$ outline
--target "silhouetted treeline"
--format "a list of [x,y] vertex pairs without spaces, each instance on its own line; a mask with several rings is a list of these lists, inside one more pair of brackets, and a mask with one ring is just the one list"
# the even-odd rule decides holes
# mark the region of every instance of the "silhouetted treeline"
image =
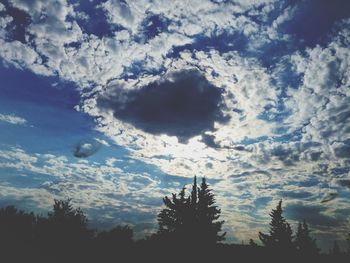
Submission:
[[300,222],[294,235],[290,225],[283,216],[282,201],[270,213],[271,220],[268,233],[259,232],[258,236],[262,245],[258,245],[252,238],[247,245],[227,244],[223,243],[226,233],[221,232],[224,221],[220,220],[221,210],[216,206],[214,195],[204,179],[198,187],[196,176],[190,192],[187,196],[184,187],[179,193],[163,198],[164,207],[158,215],[158,221],[159,227],[156,233],[141,240],[133,240],[133,230],[128,226],[119,225],[107,231],[99,231],[89,228],[87,217],[81,209],[73,207],[70,199],[64,200],[54,200],[53,209],[46,215],[37,215],[19,210],[12,206],[8,206],[0,209],[0,262],[105,262],[252,262],[264,261],[275,262],[288,262],[292,261],[311,262],[349,262],[350,256],[350,232],[348,235],[349,251],[341,251],[336,241],[330,254],[321,254],[306,221]]

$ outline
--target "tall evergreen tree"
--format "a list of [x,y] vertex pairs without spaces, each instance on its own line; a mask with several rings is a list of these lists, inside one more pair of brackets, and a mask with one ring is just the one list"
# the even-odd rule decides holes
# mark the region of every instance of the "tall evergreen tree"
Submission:
[[170,198],[166,196],[163,198],[163,202],[166,207],[158,215],[159,233],[163,235],[172,235],[176,234],[178,235],[183,232],[185,232],[185,227],[187,219],[187,215],[189,207],[189,199],[185,197],[185,188],[182,189],[177,197],[177,194],[172,194],[172,197]]
[[199,224],[201,240],[206,240],[209,242],[218,242],[224,240],[225,234],[227,233],[217,234],[221,231],[224,221],[218,221],[219,217],[220,217],[221,211],[215,204],[215,200],[214,195],[209,188],[206,182],[206,178],[202,178],[202,182],[200,188],[198,192],[198,201],[197,205],[198,223]]
[[215,204],[215,199],[204,178],[203,178],[200,188],[197,184],[197,178],[194,176],[194,182],[192,186],[192,191],[188,197],[185,196],[185,189],[184,187],[178,195],[172,194],[171,198],[167,197],[163,198],[164,205],[167,206],[158,214],[159,234],[166,236],[173,240],[176,240],[180,242],[193,243],[199,244],[210,243],[212,244],[224,240],[225,233],[219,234],[221,231],[222,225],[225,221],[218,221],[221,211]]
[[262,242],[264,246],[271,248],[278,249],[279,252],[290,250],[293,248],[292,236],[292,232],[291,228],[289,224],[282,215],[283,211],[282,206],[282,200],[280,200],[278,205],[277,205],[276,209],[272,209],[270,216],[271,217],[270,228],[269,234],[266,234],[259,232],[259,238]]
[[314,255],[318,254],[318,249],[316,245],[316,241],[310,235],[310,231],[307,224],[305,220],[304,219],[303,223],[299,222],[298,227],[296,234],[294,243],[295,243],[296,248],[299,252],[300,253],[304,255]]

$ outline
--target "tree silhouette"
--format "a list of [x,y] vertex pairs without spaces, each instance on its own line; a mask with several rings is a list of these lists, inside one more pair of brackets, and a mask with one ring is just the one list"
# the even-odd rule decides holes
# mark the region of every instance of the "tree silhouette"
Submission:
[[[36,225],[36,219],[33,213],[27,213],[23,211],[19,210],[13,206],[7,206],[0,209],[0,262],[24,262],[26,257],[32,255],[33,242],[35,223]],[[19,250],[22,253],[18,253]]]
[[158,217],[159,229],[159,233],[166,236],[172,235],[173,236],[175,235],[179,237],[186,232],[185,229],[187,224],[188,218],[188,213],[190,205],[189,198],[185,198],[185,188],[182,188],[178,197],[176,194],[172,194],[172,197],[170,198],[166,196],[163,198],[163,202],[166,207],[159,213]]
[[97,241],[106,246],[118,247],[123,246],[121,247],[127,246],[131,244],[133,240],[133,230],[128,226],[117,226],[108,231],[103,231],[98,233],[96,237]]
[[221,211],[216,205],[215,207],[215,202],[214,195],[208,187],[207,183],[205,178],[202,178],[202,182],[200,187],[198,191],[198,201],[197,205],[198,217],[198,222],[200,230],[200,240],[205,240],[211,243],[215,243],[221,241],[225,239],[226,232],[221,234],[220,234],[224,221],[218,221],[219,217],[220,217]]
[[95,238],[94,247],[98,252],[98,256],[94,262],[115,262],[110,260],[120,257],[125,258],[130,251],[132,247],[133,243],[133,230],[128,226],[117,226],[108,231],[102,231],[97,234]]
[[305,220],[304,219],[303,223],[299,222],[298,227],[296,234],[294,243],[298,252],[302,254],[302,255],[309,256],[318,254],[318,249],[316,245],[316,240],[309,236],[311,231],[310,231],[307,224]]
[[0,209],[0,246],[4,248],[5,247],[9,247],[15,244],[18,247],[24,246],[30,244],[33,237],[33,230],[35,226],[36,219],[33,213],[27,213],[21,210],[17,210],[14,206],[9,206]]
[[88,219],[80,208],[74,209],[71,203],[71,199],[67,199],[65,200],[54,200],[53,210],[49,212],[47,217],[38,217],[38,223],[36,232],[38,243],[38,248],[43,251],[44,257],[54,257],[57,259],[62,260],[69,255],[74,259],[78,258],[81,255],[87,255],[82,251],[88,251],[87,247],[93,235],[93,231],[87,228]]
[[64,200],[54,200],[53,211],[48,213],[48,221],[55,231],[57,236],[62,237],[66,236],[67,237],[75,239],[76,238],[80,238],[84,239],[89,237],[91,234],[87,227],[88,219],[80,208],[74,209],[71,203],[71,199]]
[[292,232],[291,228],[289,224],[282,215],[283,211],[282,206],[282,200],[280,200],[276,208],[271,210],[270,217],[271,217],[270,228],[269,234],[266,234],[259,232],[259,239],[262,241],[263,245],[269,248],[273,248],[280,252],[290,251],[293,247],[292,236]]
[[225,233],[219,234],[221,231],[222,225],[225,221],[218,221],[221,212],[215,204],[214,196],[208,186],[204,177],[200,187],[197,186],[197,180],[195,176],[192,187],[192,191],[188,197],[185,196],[185,188],[183,188],[178,195],[172,194],[171,198],[167,197],[163,198],[164,205],[167,206],[158,214],[159,234],[179,243],[212,244],[224,240]]

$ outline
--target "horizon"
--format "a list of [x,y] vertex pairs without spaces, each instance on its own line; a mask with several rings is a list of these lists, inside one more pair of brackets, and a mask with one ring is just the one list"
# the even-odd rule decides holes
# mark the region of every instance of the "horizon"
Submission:
[[162,198],[191,185],[194,176],[206,178],[222,211],[223,230],[227,232],[226,242],[239,244],[250,239],[258,240],[258,231],[267,231],[270,212],[282,198],[285,216],[295,232],[298,221],[306,220],[321,249],[328,252],[336,239],[344,251],[346,235],[350,229],[350,1],[302,0],[201,1],[93,0],[88,1],[68,0],[48,1],[0,0],[0,206],[13,205],[26,211],[45,213],[52,207],[53,200],[69,198],[86,213],[92,226],[107,229],[118,224],[129,224],[138,239],[158,229],[157,215],[162,208]]

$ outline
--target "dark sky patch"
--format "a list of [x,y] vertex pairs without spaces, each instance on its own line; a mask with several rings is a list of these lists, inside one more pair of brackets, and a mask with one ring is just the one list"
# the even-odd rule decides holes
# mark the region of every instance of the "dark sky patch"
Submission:
[[193,43],[187,44],[180,46],[175,46],[172,50],[168,55],[170,57],[178,57],[181,52],[185,50],[194,51],[196,50],[201,51],[205,51],[216,50],[220,52],[220,53],[224,53],[232,51],[237,51],[241,54],[246,54],[246,49],[248,45],[249,41],[248,37],[241,32],[236,32],[238,31],[232,32],[227,30],[222,32],[220,31],[216,32],[215,30],[210,36],[200,35],[195,35]]
[[1,12],[0,11],[0,16],[7,15],[13,18],[12,22],[8,25],[6,29],[7,31],[7,36],[8,40],[12,41],[16,40],[21,42],[24,43],[26,42],[25,36],[26,32],[26,27],[30,24],[31,20],[30,15],[29,15],[25,12],[19,9],[14,7],[6,0],[1,0],[0,3],[1,3],[5,6],[6,10]]
[[198,70],[187,70],[173,73],[165,79],[151,83],[141,89],[133,90],[123,94],[117,90],[105,94],[98,99],[98,106],[104,109],[112,109],[116,118],[131,124],[137,128],[152,134],[166,134],[170,136],[176,136],[180,142],[185,143],[191,138],[201,134],[206,131],[214,131],[214,122],[225,123],[230,118],[223,114],[222,110],[224,106],[222,102],[222,89],[216,87],[207,81],[207,80]]
[[290,34],[295,36],[298,40],[301,46],[314,46],[315,44],[322,43],[326,36],[337,21],[350,16],[350,1],[346,0],[311,0],[307,1],[300,1],[298,4],[298,9],[292,20],[285,22],[280,28],[281,32]]
[[83,31],[88,34],[92,34],[97,36],[101,38],[105,36],[113,37],[113,32],[122,29],[122,27],[116,25],[110,24],[107,20],[104,9],[97,7],[102,3],[106,2],[108,0],[95,0],[87,1],[69,0],[68,2],[75,5],[75,11],[81,12],[88,15],[89,19],[75,18],[70,18],[76,21]]
[[168,27],[171,21],[167,18],[161,15],[157,15],[149,12],[147,15],[146,19],[142,22],[142,32],[146,39],[151,39],[163,32],[167,32],[168,31]]

